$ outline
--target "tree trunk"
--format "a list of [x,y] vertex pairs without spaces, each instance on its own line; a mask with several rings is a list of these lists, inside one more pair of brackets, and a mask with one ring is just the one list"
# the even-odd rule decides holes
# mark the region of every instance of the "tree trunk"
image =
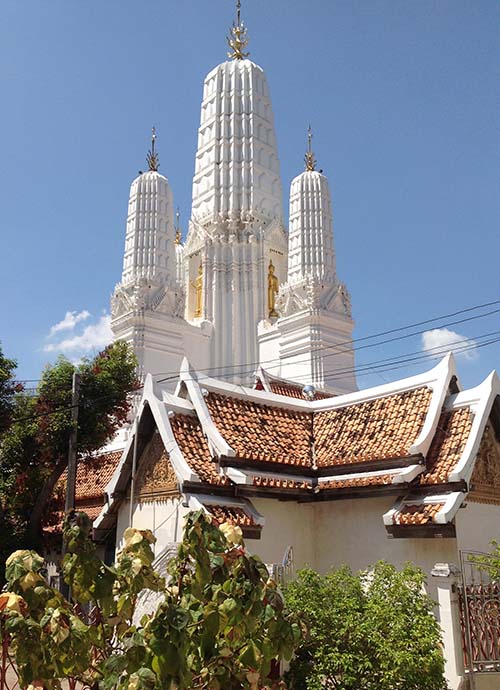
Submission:
[[28,540],[30,544],[35,545],[38,541],[40,536],[42,519],[47,503],[51,497],[55,487],[59,479],[66,468],[67,464],[67,458],[61,457],[50,474],[47,478],[40,492],[36,498],[30,518],[27,531]]

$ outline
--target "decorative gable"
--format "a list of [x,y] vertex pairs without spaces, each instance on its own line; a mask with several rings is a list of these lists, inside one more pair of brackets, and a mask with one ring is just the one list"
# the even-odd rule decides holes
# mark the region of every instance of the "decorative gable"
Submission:
[[476,502],[500,505],[500,444],[496,439],[491,423],[487,423],[481,442],[473,473],[471,479],[471,490],[468,496],[468,500]]
[[180,495],[179,487],[176,475],[162,441],[159,433],[156,429],[145,449],[140,460],[139,467],[136,478],[136,489],[135,494],[136,500],[143,502],[153,501],[159,498],[178,497]]

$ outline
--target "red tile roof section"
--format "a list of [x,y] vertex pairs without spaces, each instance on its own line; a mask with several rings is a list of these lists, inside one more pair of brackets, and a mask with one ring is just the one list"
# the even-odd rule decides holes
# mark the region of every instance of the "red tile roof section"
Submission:
[[243,509],[235,506],[215,505],[207,505],[206,507],[219,525],[225,522],[242,527],[255,527],[256,524],[252,516]]
[[432,523],[436,514],[437,514],[444,504],[442,501],[437,503],[423,504],[408,504],[403,506],[401,510],[396,512],[393,516],[393,523],[399,525],[424,525]]
[[416,389],[336,409],[315,413],[314,419],[315,454],[318,467],[345,465],[355,463],[407,457],[411,446],[417,438],[423,427],[432,396],[432,390],[427,387],[421,387]]
[[284,479],[278,477],[260,476],[252,476],[253,486],[270,488],[289,489],[300,489],[311,490],[312,488],[308,482],[298,480]]
[[326,489],[331,489],[352,488],[372,486],[382,486],[391,484],[394,477],[394,474],[383,474],[383,475],[363,477],[362,476],[351,479],[333,480],[329,480],[325,482],[320,482],[319,487],[321,490]]
[[312,413],[292,410],[255,403],[250,400],[240,399],[212,393],[205,398],[212,420],[227,443],[235,450],[237,457],[253,461],[271,462],[289,465],[308,467],[312,466]]
[[[275,381],[271,381],[269,385],[273,393],[285,396],[304,400],[303,390],[303,386],[298,384],[296,385],[289,383]],[[327,393],[323,391],[315,391],[314,400],[323,399],[334,397],[334,394]]]
[[461,457],[472,428],[473,416],[469,408],[465,407],[450,411],[445,411],[441,414],[436,432],[426,459],[427,470],[423,473],[420,479],[420,484],[434,484],[447,483],[449,475]]
[[[112,477],[122,455],[122,450],[115,452],[107,453],[79,462],[77,468],[75,504],[76,510],[86,512],[92,521],[99,515],[105,503],[105,489]],[[62,530],[62,524],[64,517],[64,510],[59,510],[50,516],[50,524],[44,525],[44,533],[59,534]],[[60,498],[57,499],[57,506],[63,508],[67,475],[66,470],[61,477],[58,484]]]
[[[104,492],[107,485],[111,479],[116,468],[122,456],[122,451],[120,451],[104,454],[85,462],[80,461],[77,468],[76,489],[76,501],[93,498],[104,498]],[[67,476],[64,473],[64,482]]]
[[[104,454],[83,461],[79,461],[77,466],[76,489],[76,501],[95,499],[101,497],[104,505],[104,492],[107,485],[111,479],[116,468],[122,456],[122,450]],[[59,481],[59,485],[65,490],[67,474],[65,470]]]
[[198,475],[202,481],[211,484],[227,484],[229,480],[219,474],[218,465],[215,459],[211,456],[206,438],[203,432],[200,422],[196,417],[189,415],[175,414],[170,418],[170,422],[175,438],[184,457],[189,465]]

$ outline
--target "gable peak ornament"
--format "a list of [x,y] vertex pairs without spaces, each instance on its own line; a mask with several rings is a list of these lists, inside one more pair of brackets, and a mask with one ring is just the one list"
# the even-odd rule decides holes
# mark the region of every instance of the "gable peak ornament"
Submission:
[[307,131],[307,135],[308,143],[307,150],[304,158],[305,164],[305,171],[315,171],[317,162],[315,158],[314,154],[312,150],[312,140],[313,136],[310,124]]
[[148,152],[146,158],[148,165],[149,171],[159,171],[159,157],[155,149],[155,144],[157,136],[155,127],[153,125],[152,130],[151,148]]
[[237,0],[236,7],[236,20],[233,24],[230,30],[230,36],[227,37],[227,41],[231,51],[227,53],[228,57],[234,60],[240,60],[248,57],[249,53],[244,51],[249,41],[246,28],[243,21],[241,21],[241,1]]

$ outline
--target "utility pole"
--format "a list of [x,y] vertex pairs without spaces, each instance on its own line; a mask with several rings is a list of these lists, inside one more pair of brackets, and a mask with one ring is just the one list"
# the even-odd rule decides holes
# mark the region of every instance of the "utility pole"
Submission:
[[[77,436],[79,405],[80,383],[80,375],[74,370],[72,382],[71,416],[72,426],[69,439],[68,454],[68,461],[66,487],[65,514],[75,509],[76,483],[77,459]],[[62,595],[69,601],[71,595],[69,586],[63,582],[61,573],[61,581],[60,586]],[[63,540],[62,559],[64,558],[66,551],[66,546]]]
[[76,483],[77,459],[77,434],[79,407],[80,381],[80,376],[76,371],[73,373],[72,388],[71,417],[72,423],[72,427],[69,440],[67,478],[66,491],[65,512],[67,513],[75,508]]

